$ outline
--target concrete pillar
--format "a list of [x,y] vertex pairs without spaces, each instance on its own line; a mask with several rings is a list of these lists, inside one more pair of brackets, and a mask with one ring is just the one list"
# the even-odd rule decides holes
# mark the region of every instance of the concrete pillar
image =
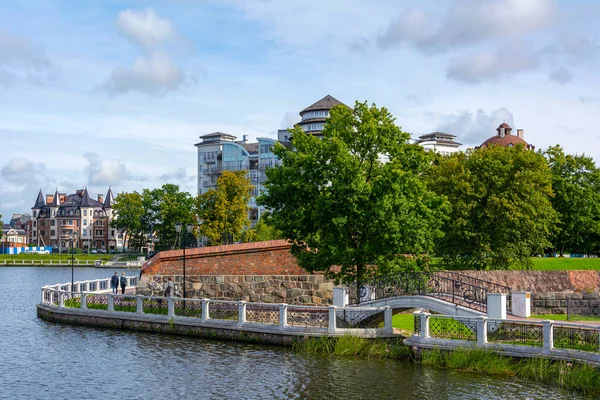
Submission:
[[553,348],[553,321],[549,320],[542,320],[543,330],[543,354],[549,354]]
[[345,307],[348,305],[349,301],[349,291],[347,287],[339,286],[335,286],[337,287],[333,287],[333,305],[337,306],[338,307]]
[[82,293],[80,301],[81,301],[81,309],[86,310],[87,308],[87,295],[86,293]]
[[493,319],[506,319],[506,294],[502,293],[487,293],[487,310],[488,318]]
[[287,308],[289,306],[285,303],[283,303],[279,305],[279,328],[284,330],[287,326]]
[[422,312],[420,315],[420,330],[419,334],[421,339],[426,339],[430,338],[429,331],[429,320],[430,314],[426,312]]
[[63,308],[64,307],[64,303],[66,294],[67,293],[62,291],[60,292],[59,293],[59,307]]
[[50,301],[50,305],[54,305],[55,290],[54,292],[54,290],[50,290],[50,298],[49,296]]
[[337,307],[334,305],[332,305],[328,307],[328,332],[333,334],[336,330],[336,311]]
[[246,301],[239,301],[238,304],[238,318],[240,323],[245,323],[246,321]]
[[137,297],[136,295],[136,312],[139,314],[143,314],[143,300],[142,296],[138,295]]
[[201,317],[202,322],[208,322],[206,321],[210,318],[209,313],[209,299],[204,298],[203,300],[202,298],[202,319]]
[[168,317],[173,317],[175,316],[175,312],[174,301],[172,297],[167,297],[168,315]]
[[531,316],[530,293],[528,292],[512,292],[512,314],[519,317],[527,318]]
[[392,318],[393,317],[392,308],[389,306],[385,306],[384,313],[384,331],[387,333],[393,333]]
[[487,317],[483,316],[478,316],[477,318],[476,316],[477,336],[477,345],[480,346],[484,346],[487,342]]
[[109,312],[113,312],[114,310],[114,298],[112,293],[110,294],[108,294],[108,310]]

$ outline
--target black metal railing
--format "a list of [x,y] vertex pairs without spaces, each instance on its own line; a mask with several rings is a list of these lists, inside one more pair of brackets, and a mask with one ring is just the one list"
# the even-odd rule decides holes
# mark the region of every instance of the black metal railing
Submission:
[[377,300],[402,296],[424,295],[439,298],[455,304],[479,311],[487,312],[487,293],[503,293],[507,295],[507,311],[511,309],[510,288],[502,285],[458,273],[443,271],[445,272],[410,272],[376,277],[365,281],[357,291],[355,283],[349,285],[350,303],[357,304]]
[[567,316],[567,320],[571,320],[572,316],[576,315],[594,317],[600,317],[600,299],[576,299],[566,298]]

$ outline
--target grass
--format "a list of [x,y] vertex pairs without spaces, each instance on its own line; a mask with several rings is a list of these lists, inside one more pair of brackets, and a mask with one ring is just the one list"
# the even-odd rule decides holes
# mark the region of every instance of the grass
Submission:
[[[18,254],[14,255],[2,254],[0,256],[0,262],[5,261],[5,260],[10,261],[14,260],[19,261],[25,260],[26,261],[61,261],[70,262],[71,256],[70,254],[45,254],[47,255],[39,254]],[[90,260],[88,261],[103,260],[108,261],[111,257],[110,255],[86,254],[75,254],[74,258],[78,260]]]
[[316,338],[307,338],[294,342],[293,349],[296,353],[304,354],[314,356],[323,355],[348,356],[372,359],[406,359],[411,357],[410,349],[403,344],[401,339],[374,339],[370,340],[352,335],[345,335],[340,337],[330,337],[324,336]]
[[553,258],[545,257],[532,257],[533,265],[533,270],[543,270],[541,271],[550,270],[600,270],[600,258],[575,258],[563,257],[564,258],[557,257]]
[[[532,318],[546,320],[567,321],[567,314],[535,314],[530,316]],[[572,315],[569,321],[593,321],[600,322],[600,316],[592,316],[576,315]]]
[[393,328],[399,329],[405,332],[411,336],[414,332],[414,315],[411,313],[401,313],[393,315],[392,320],[392,324]]

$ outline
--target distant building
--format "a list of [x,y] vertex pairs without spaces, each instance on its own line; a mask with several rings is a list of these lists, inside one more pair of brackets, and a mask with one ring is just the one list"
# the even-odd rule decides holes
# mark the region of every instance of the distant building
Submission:
[[456,136],[451,134],[436,131],[431,133],[420,136],[416,143],[423,147],[427,151],[433,151],[439,153],[443,155],[450,155],[454,153],[459,151],[459,148],[462,144],[455,141]]
[[517,135],[514,135],[511,133],[512,129],[508,124],[504,122],[497,127],[497,134],[489,138],[481,144],[481,146],[476,147],[476,149],[486,147],[492,145],[496,145],[506,147],[512,147],[518,144],[524,145],[525,149],[530,150],[534,150],[535,146],[527,143],[524,139],[524,133],[523,129],[517,129]]
[[91,199],[86,188],[69,195],[57,191],[52,195],[43,195],[41,189],[32,210],[32,231],[31,242],[37,246],[51,246],[55,248],[67,249],[71,245],[69,239],[73,238],[73,247],[82,248],[86,251],[92,249],[98,249],[113,251],[123,248],[122,237],[115,228],[110,227],[110,223],[116,216],[113,211],[114,197],[109,187],[106,197],[100,193],[96,199]]
[[26,247],[28,244],[28,238],[26,230],[22,228],[18,228],[14,227],[9,224],[3,224],[2,227],[2,232],[1,245],[2,249],[10,247]]

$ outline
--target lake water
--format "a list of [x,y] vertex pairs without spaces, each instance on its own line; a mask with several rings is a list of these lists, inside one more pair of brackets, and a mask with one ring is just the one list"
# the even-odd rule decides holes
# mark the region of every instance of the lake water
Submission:
[[[37,318],[35,306],[40,300],[41,285],[70,282],[71,268],[29,267],[0,267],[0,399],[155,399],[425,399],[572,399],[581,397],[555,388],[507,377],[490,377],[474,374],[466,374],[390,360],[378,361],[328,357],[308,357],[295,354],[289,349],[279,347],[154,334],[64,325],[46,322]],[[109,277],[114,271],[89,268],[75,269],[75,280]],[[138,271],[129,270],[127,274],[132,275]]]

